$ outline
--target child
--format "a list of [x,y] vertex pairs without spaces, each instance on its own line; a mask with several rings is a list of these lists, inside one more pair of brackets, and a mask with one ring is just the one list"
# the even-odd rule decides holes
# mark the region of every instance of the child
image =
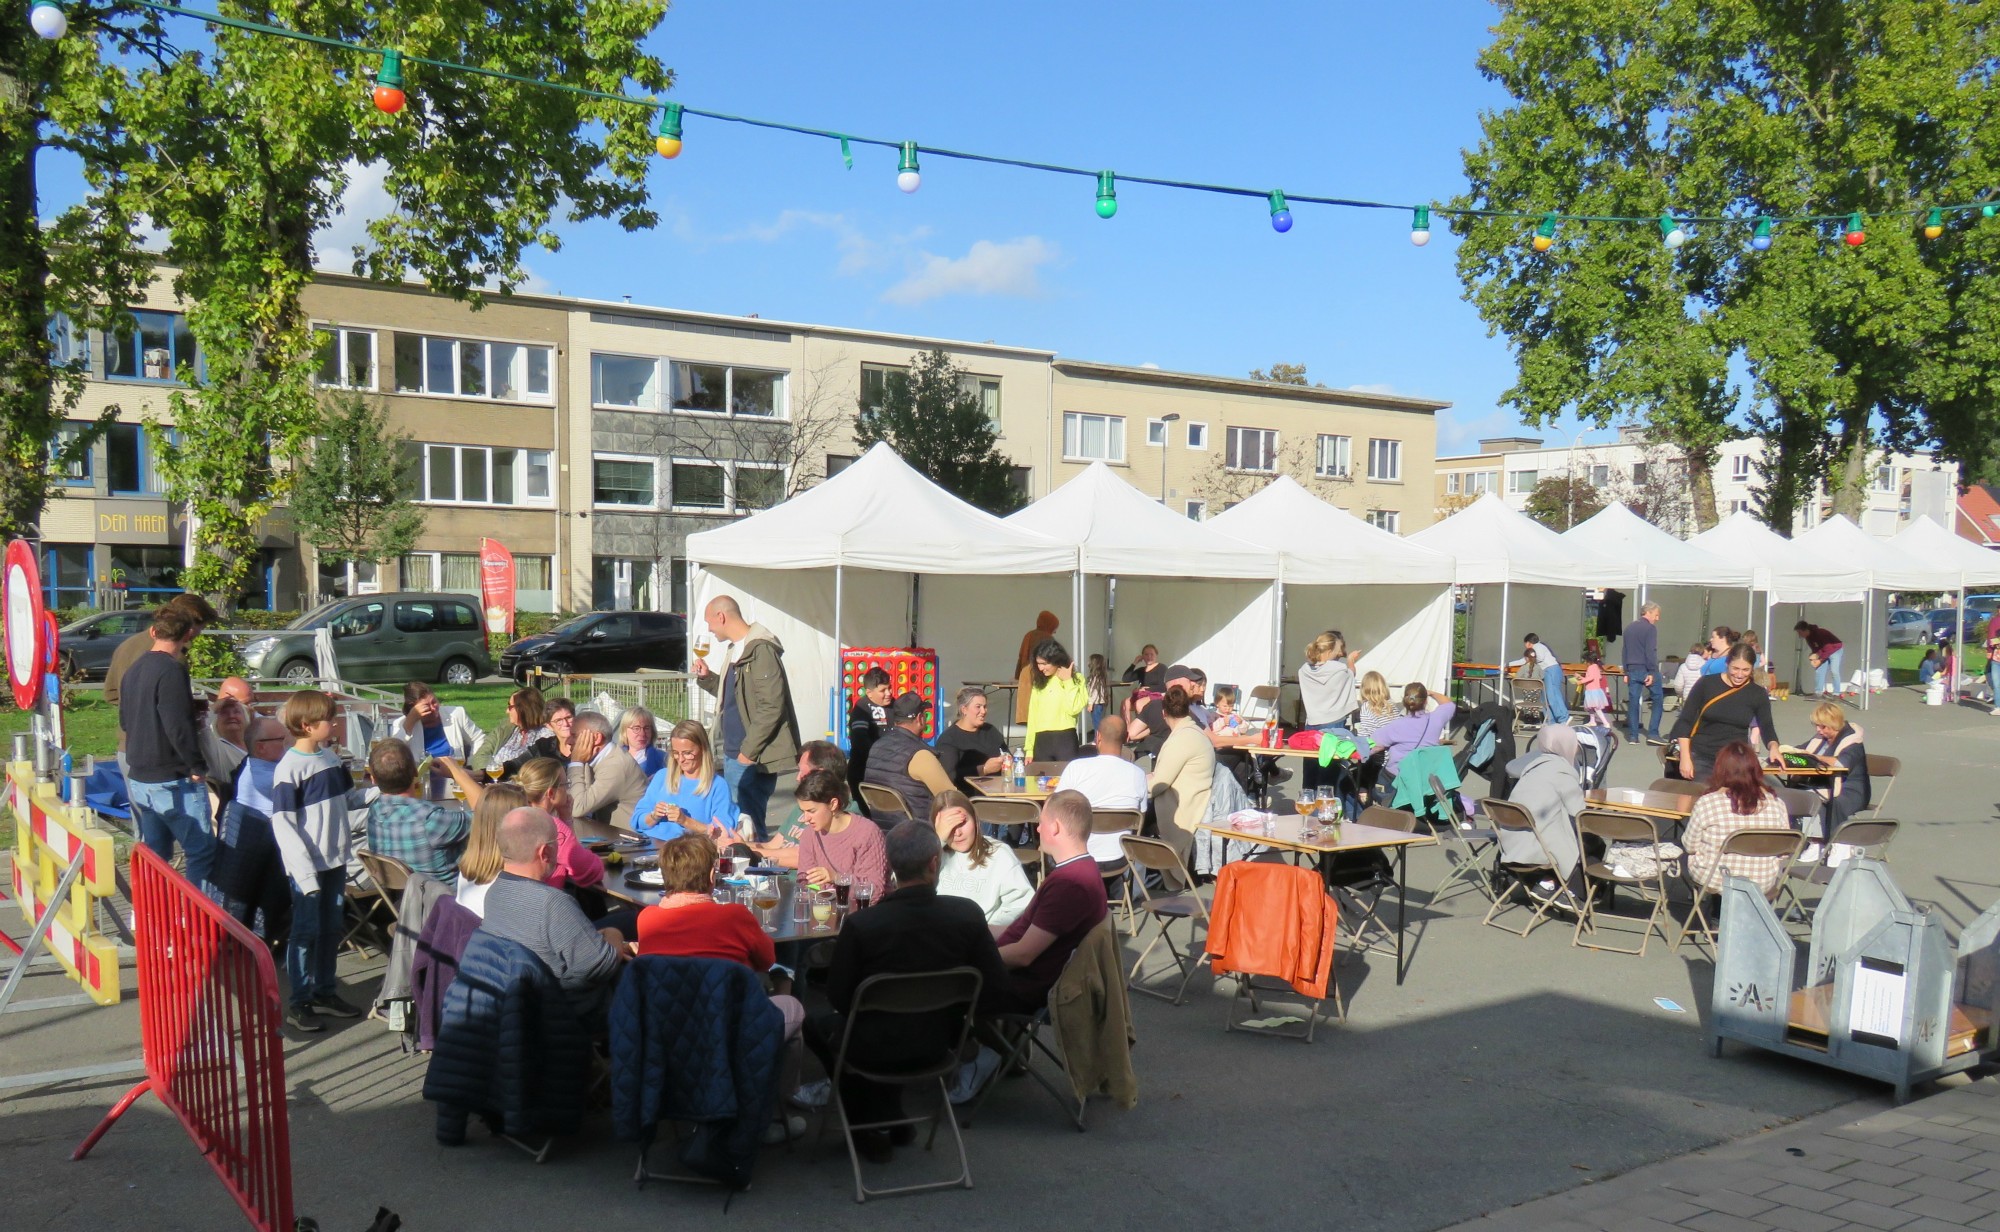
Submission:
[[887,707],[891,699],[891,679],[885,668],[877,667],[868,670],[862,677],[860,693],[853,702],[848,719],[848,732],[850,748],[848,774],[849,790],[857,800],[870,749],[887,727]]
[[1107,662],[1102,654],[1090,654],[1087,661],[1086,686],[1091,730],[1093,734],[1106,713],[1110,691]]
[[339,754],[331,748],[338,709],[333,699],[319,690],[305,689],[293,694],[284,705],[280,718],[294,742],[273,771],[271,821],[274,840],[292,891],[292,923],[284,957],[291,990],[285,1022],[303,1033],[324,1030],[321,1013],[344,1018],[360,1018],[362,1010],[337,997],[336,961],[342,936],[343,890],[352,846],[345,801],[353,782]]
[[1220,735],[1230,735],[1241,734],[1241,718],[1235,713],[1236,691],[1233,686],[1219,686],[1216,692],[1214,707],[1215,717],[1209,728],[1209,732]]
[[1707,643],[1694,643],[1677,672],[1674,681],[1675,693],[1684,700],[1703,674],[1707,653]]
[[1920,662],[1917,671],[1919,684],[1927,686],[1940,670],[1936,649],[1932,647],[1925,650],[1924,657]]
[[1609,696],[1602,664],[1602,655],[1594,643],[1584,652],[1583,659],[1586,666],[1582,677],[1583,705],[1590,717],[1590,726],[1609,728]]

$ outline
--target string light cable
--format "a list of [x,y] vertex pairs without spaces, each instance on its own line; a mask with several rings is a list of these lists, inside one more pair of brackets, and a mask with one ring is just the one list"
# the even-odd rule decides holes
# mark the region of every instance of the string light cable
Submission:
[[[606,91],[414,54],[398,48],[375,48],[266,23],[191,8],[165,0],[131,0],[137,7],[222,27],[321,46],[378,62],[372,93],[373,105],[386,114],[398,114],[407,103],[405,72],[411,66],[491,78],[641,108],[654,118],[655,151],[664,159],[676,159],[683,149],[685,119],[694,118],[834,141],[851,170],[854,144],[893,151],[898,157],[897,187],[908,195],[921,187],[919,155],[1086,179],[1095,186],[1095,213],[1107,221],[1118,212],[1117,183],[1265,200],[1273,232],[1284,234],[1293,228],[1292,204],[1407,213],[1411,217],[1410,241],[1419,248],[1429,244],[1431,215],[1534,223],[1526,241],[1537,254],[1552,250],[1562,224],[1657,226],[1664,247],[1677,249],[1700,227],[1750,228],[1752,250],[1768,250],[1775,226],[1835,229],[1846,248],[1864,244],[1868,219],[1908,218],[1924,239],[1940,239],[1950,219],[1971,215],[1989,219],[2000,213],[2000,193],[1979,201],[1870,213],[1848,210],[1826,213],[1687,216],[1668,212],[1643,215],[1573,214],[1545,210],[1448,207],[1435,203],[1407,204],[1122,173],[853,134],[798,124],[709,110],[656,98]],[[29,25],[44,39],[59,39],[68,32],[68,15],[60,0],[30,0]]]

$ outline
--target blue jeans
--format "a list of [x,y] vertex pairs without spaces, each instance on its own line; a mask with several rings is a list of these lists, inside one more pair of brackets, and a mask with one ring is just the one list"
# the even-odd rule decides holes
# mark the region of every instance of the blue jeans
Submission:
[[285,952],[286,969],[291,990],[290,1005],[303,1008],[315,1001],[333,996],[336,990],[336,961],[342,936],[345,872],[344,867],[318,872],[316,893],[306,894],[292,883],[292,920]]
[[1562,667],[1558,664],[1542,669],[1549,719],[1553,724],[1567,724],[1570,714],[1566,699],[1567,679]]
[[1628,711],[1627,720],[1628,742],[1635,743],[1640,739],[1641,701],[1649,695],[1651,703],[1651,717],[1646,733],[1647,738],[1657,741],[1660,737],[1660,726],[1663,707],[1663,678],[1657,668],[1652,673],[1652,685],[1643,684],[1646,673],[1628,670]]
[[1817,666],[1815,674],[1815,692],[1822,693],[1827,691],[1830,676],[1834,690],[1839,690],[1842,681],[1841,668],[1843,649],[1835,649]]
[[170,860],[177,841],[185,854],[185,877],[206,895],[209,891],[216,851],[205,786],[185,777],[158,784],[127,780],[128,795],[142,841],[163,860]]
[[758,765],[746,765],[732,755],[724,763],[724,777],[730,788],[739,814],[748,815],[752,822],[756,840],[761,843],[769,840],[766,821],[768,803],[775,790],[776,775]]

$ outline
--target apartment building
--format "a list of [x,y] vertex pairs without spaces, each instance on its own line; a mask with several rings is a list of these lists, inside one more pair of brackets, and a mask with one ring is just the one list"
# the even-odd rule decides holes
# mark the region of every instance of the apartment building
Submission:
[[[1627,426],[1610,443],[1547,446],[1542,438],[1523,436],[1482,439],[1478,453],[1436,458],[1435,497],[1439,514],[1445,515],[1487,492],[1496,493],[1514,509],[1523,509],[1540,480],[1575,474],[1609,498],[1645,507],[1661,527],[1684,537],[1695,533],[1691,494],[1681,453],[1671,446],[1650,442],[1643,427]],[[1873,459],[1860,524],[1870,535],[1893,536],[1914,518],[1928,516],[1948,526],[1958,486],[1958,465],[1926,454],[1881,454]],[[1758,509],[1765,442],[1748,436],[1725,444],[1711,473],[1718,515]],[[1806,531],[1831,514],[1831,500],[1823,488],[1797,513],[1793,533]]]
[[[770,506],[842,469],[858,456],[853,422],[923,351],[946,351],[994,425],[1024,499],[1042,496],[1097,460],[1180,513],[1201,520],[1284,473],[1373,524],[1406,534],[1431,522],[1437,402],[1062,359],[1048,350],[530,294],[490,298],[480,310],[416,287],[321,273],[303,298],[319,338],[319,387],[377,398],[406,445],[406,490],[425,508],[425,529],[410,553],[380,565],[325,565],[280,508],[260,530],[263,558],[249,602],[281,611],[348,594],[421,589],[478,592],[480,540],[497,539],[515,555],[519,606],[530,611],[630,608],[686,610],[686,536]],[[66,476],[43,521],[48,597],[62,606],[152,601],[174,591],[188,551],[184,513],[165,499],[145,421],[168,423],[177,365],[200,358],[163,271],[124,330],[84,334],[58,322],[59,351],[89,356],[90,377],[79,417],[117,405],[118,423]]]

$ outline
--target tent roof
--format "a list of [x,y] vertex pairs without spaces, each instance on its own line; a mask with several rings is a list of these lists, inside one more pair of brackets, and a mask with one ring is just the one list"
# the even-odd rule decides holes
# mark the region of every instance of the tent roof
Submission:
[[1409,537],[1411,543],[1455,557],[1459,584],[1496,584],[1506,582],[1582,587],[1607,584],[1635,585],[1639,579],[1637,567],[1564,541],[1561,536],[1505,504],[1498,496],[1488,492],[1461,511]]
[[1852,563],[1832,560],[1820,549],[1785,538],[1746,511],[1738,510],[1725,517],[1714,527],[1691,538],[1691,544],[1727,559],[1747,563],[1752,567],[1755,588],[1769,592],[1774,600],[1789,602],[1818,601],[1856,601],[1868,584],[1865,570]]
[[1721,556],[1677,538],[1642,518],[1620,502],[1613,502],[1595,515],[1561,535],[1564,540],[1594,553],[1636,564],[1643,572],[1643,581],[1652,585],[1685,584],[1689,585],[1750,586],[1753,576],[1752,565]]
[[1921,561],[1911,559],[1884,540],[1870,535],[1845,516],[1835,515],[1793,540],[1795,545],[1813,552],[1827,560],[1845,563],[1866,573],[1871,587],[1888,590],[1922,590],[1956,588],[1958,577],[1956,568],[1946,571]]
[[1889,541],[1890,546],[1908,557],[1939,571],[1944,577],[1956,577],[1943,589],[1956,589],[1961,586],[1982,586],[2000,584],[2000,554],[1977,546],[1968,540],[1955,534],[1928,517],[1919,517]]
[[1289,476],[1280,476],[1249,498],[1213,518],[1207,525],[1212,529],[1277,552],[1287,584],[1314,585],[1379,584],[1450,584],[1455,580],[1456,563],[1449,557],[1376,527],[1317,498]]
[[839,475],[772,508],[735,523],[687,537],[687,556],[697,564],[779,569],[831,568],[835,565],[906,573],[1007,575],[1074,572],[1074,549],[988,514],[946,492],[903,461],[885,444],[877,443]]
[[1273,579],[1279,574],[1277,553],[1230,536],[1176,514],[1138,490],[1099,461],[1056,490],[1005,520],[1011,525],[1076,547],[1084,573],[1124,576]]

